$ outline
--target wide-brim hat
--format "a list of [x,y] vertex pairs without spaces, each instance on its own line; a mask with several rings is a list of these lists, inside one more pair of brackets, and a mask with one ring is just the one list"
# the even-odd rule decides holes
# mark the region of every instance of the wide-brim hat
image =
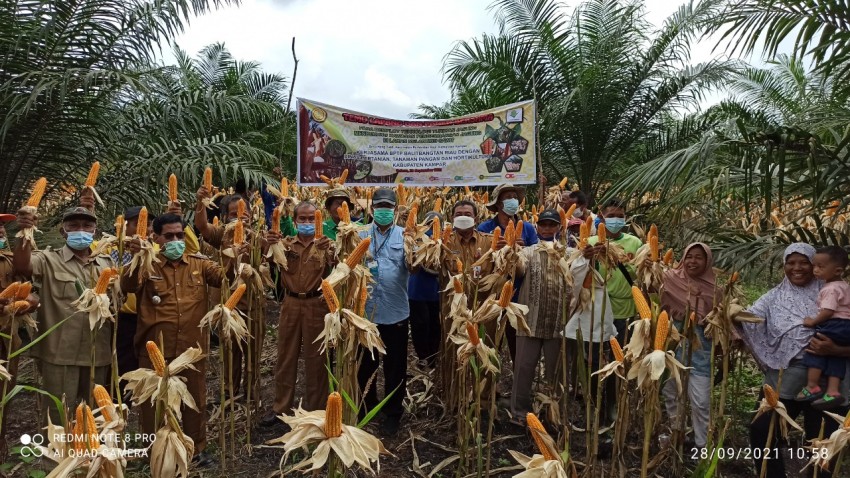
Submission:
[[354,204],[351,199],[349,191],[346,188],[338,187],[332,189],[327,192],[325,196],[324,205],[325,209],[328,209],[329,204],[333,199],[338,198],[342,198],[349,204],[349,208],[353,208]]
[[496,212],[497,208],[496,206],[499,200],[499,197],[502,193],[512,191],[516,192],[522,198],[525,194],[525,188],[518,186],[510,184],[500,184],[493,190],[490,196],[490,201],[484,206],[492,212]]
[[78,219],[78,218],[91,220],[96,222],[97,218],[95,214],[91,211],[83,207],[74,207],[68,209],[63,213],[62,220],[64,222],[73,219]]

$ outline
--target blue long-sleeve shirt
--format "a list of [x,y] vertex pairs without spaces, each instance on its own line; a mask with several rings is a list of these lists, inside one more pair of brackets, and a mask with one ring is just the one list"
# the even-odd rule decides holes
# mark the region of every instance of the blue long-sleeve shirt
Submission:
[[370,268],[375,281],[372,292],[366,303],[366,317],[378,324],[388,325],[397,323],[407,319],[409,315],[408,290],[409,273],[406,263],[404,250],[403,229],[397,226],[393,226],[383,235],[373,223],[359,234],[361,238],[371,237],[371,243],[368,251],[367,266],[373,261],[377,263]]

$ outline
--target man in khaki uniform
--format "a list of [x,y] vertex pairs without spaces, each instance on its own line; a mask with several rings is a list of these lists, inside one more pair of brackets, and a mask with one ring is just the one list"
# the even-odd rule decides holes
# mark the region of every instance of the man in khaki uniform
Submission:
[[[111,363],[112,351],[111,342],[112,324],[108,321],[92,333],[90,329],[88,314],[75,311],[71,304],[80,297],[78,287],[93,288],[102,270],[115,266],[109,255],[92,255],[91,246],[96,228],[96,217],[92,212],[94,199],[85,197],[80,201],[90,200],[91,208],[79,207],[69,209],[63,214],[61,233],[67,244],[59,249],[32,251],[30,245],[21,240],[16,244],[13,261],[16,273],[32,281],[39,292],[42,306],[38,309],[37,320],[39,331],[42,333],[68,317],[69,319],[29,350],[37,360],[45,391],[60,398],[64,395],[70,408],[83,399],[88,400],[94,384],[108,384],[108,370]],[[19,228],[36,226],[35,217],[22,209],[17,215]],[[59,423],[59,414],[48,397],[41,396],[44,409],[49,410],[52,423]],[[91,383],[90,376],[93,365],[95,383]],[[91,350],[93,345],[95,350],[93,364]]]
[[[299,355],[303,354],[305,370],[305,390],[302,407],[307,410],[316,410],[324,407],[329,387],[324,355],[320,351],[321,344],[315,341],[324,328],[324,317],[329,311],[319,289],[323,278],[327,276],[334,261],[334,252],[327,235],[314,240],[316,206],[308,202],[304,202],[295,207],[294,214],[298,235],[284,239],[289,249],[287,253],[288,269],[281,271],[280,278],[284,294],[277,337],[277,362],[275,370],[275,398],[272,411],[261,420],[262,426],[271,426],[280,422],[276,415],[292,413],[297,375]],[[269,232],[268,241],[273,243],[280,239],[276,234]]]
[[[17,218],[10,214],[0,214],[0,292],[17,280],[12,261],[13,256],[11,250],[8,246],[8,237],[5,227],[6,223],[13,221]],[[3,333],[11,337],[11,345],[8,339],[0,339],[0,360],[5,360],[11,350],[15,350],[21,347],[21,340],[18,334],[18,327],[21,323],[19,320],[13,328],[11,323],[1,329]],[[0,461],[4,461],[7,456],[8,446],[5,438],[9,413],[4,413],[0,433]],[[11,359],[9,363],[4,365],[11,376],[6,390],[11,390],[15,385],[20,356]],[[35,309],[38,305],[38,299],[33,293],[27,298],[31,305],[27,311],[18,311],[18,313],[27,313]],[[9,302],[0,301],[0,323],[11,322],[9,317],[3,317],[3,309]]]
[[[152,364],[146,350],[146,341],[153,341],[158,344],[161,333],[164,347],[162,351],[166,361],[171,361],[190,347],[200,347],[204,352],[208,352],[208,329],[200,327],[200,322],[208,311],[207,285],[220,287],[226,274],[220,265],[202,256],[185,254],[185,234],[181,217],[168,213],[158,217],[153,223],[154,239],[159,246],[158,263],[154,263],[154,272],[150,275],[143,274],[137,269],[132,275],[127,268],[121,278],[121,290],[136,294],[138,319],[134,344],[140,367],[152,369]],[[196,454],[192,461],[201,466],[211,463],[211,457],[204,451],[206,444],[206,390],[205,375],[207,358],[194,363],[197,371],[189,369],[180,374],[187,379],[187,387],[200,411],[194,411],[185,406],[182,411],[184,432],[194,440]],[[141,406],[141,424],[144,433],[155,433],[157,428],[155,421],[155,409],[147,402]],[[133,254],[138,253],[140,242],[136,239],[129,242],[128,247]]]

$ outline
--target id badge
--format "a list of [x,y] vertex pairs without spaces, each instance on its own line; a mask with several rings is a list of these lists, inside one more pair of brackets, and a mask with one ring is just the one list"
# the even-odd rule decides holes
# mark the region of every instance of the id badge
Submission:
[[480,266],[476,266],[472,267],[473,278],[476,279],[480,279],[481,277],[482,267]]
[[367,261],[366,265],[373,277],[377,277],[378,269],[378,262],[375,260],[369,260],[371,261]]

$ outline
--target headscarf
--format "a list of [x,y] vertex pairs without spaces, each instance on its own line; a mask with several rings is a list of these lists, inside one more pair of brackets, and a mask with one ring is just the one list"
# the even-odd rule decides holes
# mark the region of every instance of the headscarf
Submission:
[[[793,284],[786,276],[781,283],[763,295],[750,307],[749,312],[765,319],[762,323],[743,323],[743,337],[754,357],[764,367],[776,370],[787,368],[790,362],[806,348],[815,330],[803,326],[803,317],[816,315],[818,311],[816,300],[822,284],[815,278],[807,285],[800,287]],[[806,243],[793,243],[786,248],[783,257],[783,264],[790,255],[796,253],[803,255],[811,262],[815,254],[815,248]]]
[[695,312],[698,320],[703,318],[718,303],[722,300],[722,290],[716,286],[716,277],[713,267],[713,255],[709,246],[703,243],[698,242],[688,245],[685,249],[683,254],[684,258],[692,248],[699,247],[703,249],[706,255],[706,267],[703,273],[697,278],[691,278],[684,268],[684,260],[680,261],[677,267],[665,272],[663,278],[663,287],[661,299],[661,307],[669,313],[673,319],[678,320],[684,319],[686,313]]

